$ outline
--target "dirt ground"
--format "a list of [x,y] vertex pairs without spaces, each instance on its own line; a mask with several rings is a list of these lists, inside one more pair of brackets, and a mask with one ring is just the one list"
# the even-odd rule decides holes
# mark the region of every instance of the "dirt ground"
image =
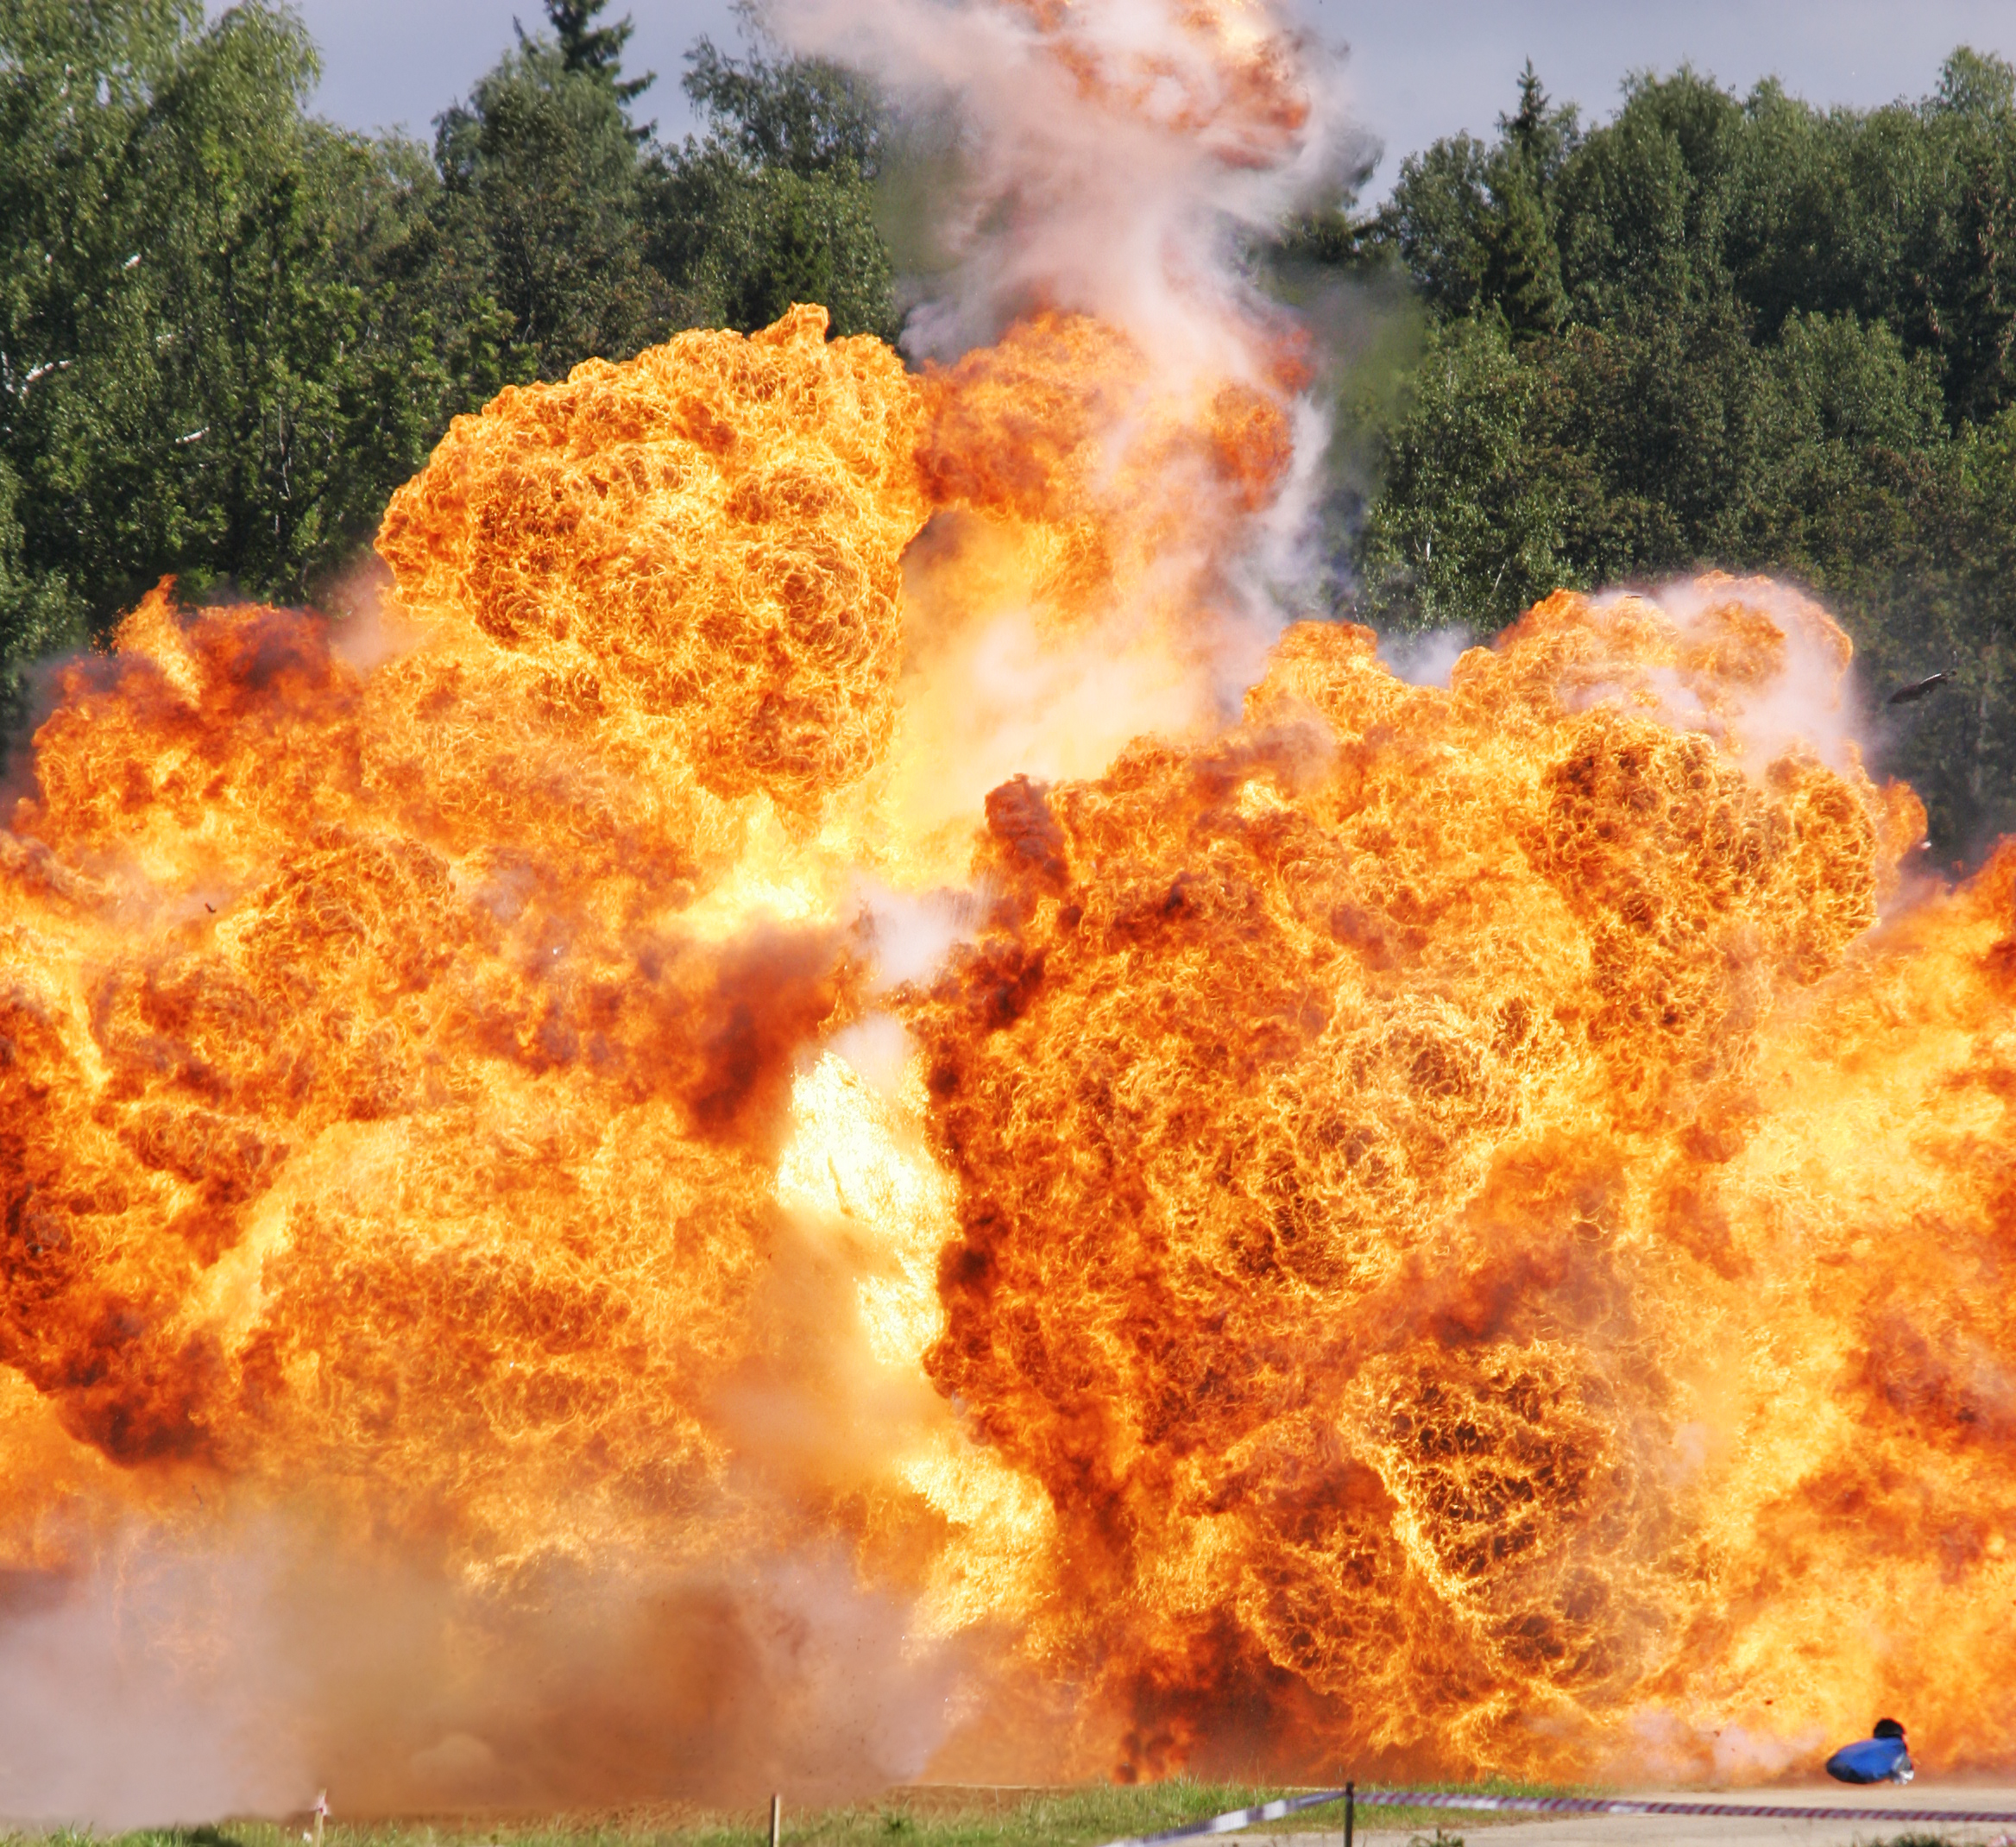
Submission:
[[[1842,1820],[1787,1821],[1757,1818],[1689,1816],[1539,1816],[1521,1819],[1491,1816],[1492,1847],[1850,1847],[1893,1840],[1901,1835],[1933,1836],[1968,1847],[2016,1847],[2016,1822],[1984,1825],[1918,1821]],[[1619,1792],[1640,1799],[1857,1809],[1994,1810],[2016,1814],[2016,1785],[1929,1785],[1922,1780],[1906,1787],[1849,1787],[1833,1783],[1763,1789]],[[1433,1831],[1382,1829],[1376,1811],[1360,1811],[1356,1838],[1362,1847],[1405,1847],[1410,1838]],[[1276,1836],[1275,1841],[1300,1847],[1340,1847],[1342,1820],[1327,1829]],[[1442,1825],[1448,1836],[1463,1836],[1486,1822],[1486,1816],[1451,1811]]]

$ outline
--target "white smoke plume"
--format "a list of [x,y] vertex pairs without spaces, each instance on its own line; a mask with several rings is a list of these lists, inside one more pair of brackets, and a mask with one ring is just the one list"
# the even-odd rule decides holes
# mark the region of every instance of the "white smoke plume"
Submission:
[[913,113],[948,115],[958,123],[957,154],[936,175],[941,235],[955,262],[941,294],[912,314],[905,341],[918,355],[945,358],[994,338],[1010,318],[1038,306],[1092,313],[1127,331],[1150,353],[1165,383],[1200,376],[1250,378],[1259,358],[1251,336],[1270,317],[1242,270],[1240,243],[1336,182],[1363,148],[1345,114],[1339,61],[1259,4],[1237,0],[1182,8],[1161,0],[963,3],[946,0],[778,0],[767,16],[791,46],[865,69]]
[[[929,688],[909,703],[922,726],[936,715],[955,732],[954,748],[923,753],[958,771],[917,792],[917,811],[970,812],[986,791],[1018,773],[1048,780],[1096,774],[1136,735],[1195,736],[1232,719],[1282,627],[1307,603],[1330,428],[1318,400],[1290,382],[1307,364],[1307,333],[1255,281],[1251,252],[1296,208],[1328,197],[1364,163],[1367,140],[1348,117],[1341,59],[1262,0],[771,0],[765,25],[793,50],[835,60],[868,74],[906,121],[936,125],[906,191],[923,198],[938,261],[903,336],[913,358],[944,362],[998,338],[1015,319],[1044,311],[1088,315],[1125,333],[1146,358],[1152,394],[1165,402],[1235,383],[1286,402],[1290,454],[1267,504],[1245,518],[1236,550],[1200,538],[1214,522],[1195,519],[1219,486],[1166,475],[1143,492],[1168,501],[1167,577],[1178,577],[1207,553],[1213,584],[1180,646],[1145,613],[1119,605],[1068,636],[1026,608],[1006,606],[982,622],[948,621],[932,605],[932,561],[962,541],[955,528],[930,532],[913,551],[914,669]],[[1154,422],[1147,394],[1111,402],[1102,448],[1115,474]]]

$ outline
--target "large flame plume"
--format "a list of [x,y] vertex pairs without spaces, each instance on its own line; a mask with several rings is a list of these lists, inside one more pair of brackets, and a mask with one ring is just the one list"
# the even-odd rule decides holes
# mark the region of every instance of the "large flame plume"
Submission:
[[[1912,870],[1923,811],[1862,765],[1843,634],[1818,607],[1772,583],[1712,577],[1654,596],[1554,596],[1434,687],[1396,678],[1357,627],[1288,627],[1231,712],[1223,689],[1252,647],[1252,577],[1300,465],[1293,348],[1242,306],[1217,362],[1164,363],[1166,329],[1061,305],[1029,311],[997,343],[922,373],[803,307],[753,337],[700,332],[463,418],[385,516],[381,632],[267,608],[184,608],[164,584],[65,680],[0,848],[0,1632],[9,1730],[64,1749],[0,1756],[0,1812],[285,1806],[328,1780],[356,1807],[842,1787],[914,1773],[1154,1775],[1181,1766],[1767,1776],[1891,1708],[1935,1768],[2009,1762],[2016,1489],[2016,848],[1954,889]],[[1128,93],[1058,7],[1017,11],[1083,90],[1239,167],[1297,129],[1286,52],[1230,3],[1177,21],[1216,88],[1174,74]],[[125,1685],[205,1736],[196,1757],[104,1690]]]

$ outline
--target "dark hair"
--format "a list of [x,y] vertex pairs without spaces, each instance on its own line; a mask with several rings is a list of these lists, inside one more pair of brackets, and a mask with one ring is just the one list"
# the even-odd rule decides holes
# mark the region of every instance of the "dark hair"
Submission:
[[1883,1718],[1878,1720],[1874,1729],[1873,1737],[1881,1739],[1892,1739],[1903,1740],[1906,1735],[1903,1726],[1893,1718]]

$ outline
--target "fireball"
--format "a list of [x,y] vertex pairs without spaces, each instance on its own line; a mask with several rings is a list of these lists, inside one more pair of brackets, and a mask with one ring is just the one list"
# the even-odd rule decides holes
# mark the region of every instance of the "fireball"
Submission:
[[[1552,596],[1433,686],[1399,678],[1348,623],[1256,626],[1253,559],[1282,519],[1302,443],[1295,344],[1256,316],[1169,365],[1152,330],[1048,299],[953,365],[919,369],[803,306],[754,336],[699,331],[463,417],[384,516],[382,611],[369,633],[296,609],[186,607],[164,583],[63,680],[0,848],[0,1660],[66,1664],[103,1631],[236,1752],[187,1802],[280,1806],[325,1782],[359,1809],[868,1787],[894,1775],[1147,1776],[1196,1769],[1764,1777],[1893,1709],[1933,1770],[2009,1762],[2016,1654],[2016,845],[1953,886],[1918,866],[1923,810],[1862,762],[1846,639],[1823,608],[1778,584],[1713,576],[1652,594]],[[1099,10],[1043,3],[1016,16],[1086,99],[1244,170],[1277,160],[1308,117],[1285,44],[1232,0],[1194,7],[1144,49]],[[0,1762],[0,1807],[68,1800]]]

